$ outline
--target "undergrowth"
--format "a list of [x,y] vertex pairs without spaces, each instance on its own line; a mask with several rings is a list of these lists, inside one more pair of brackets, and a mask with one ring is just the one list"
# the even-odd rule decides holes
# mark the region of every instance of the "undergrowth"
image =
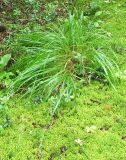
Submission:
[[[115,160],[119,159],[126,160],[125,147],[126,149],[125,118],[126,113],[125,110],[126,99],[125,82],[126,78],[125,51],[125,4],[124,0],[118,1],[102,1],[98,0],[94,2],[100,2],[106,4],[102,6],[102,11],[97,7],[96,3],[92,3],[86,12],[82,5],[83,0],[76,0],[76,5],[83,7],[84,13],[79,16],[70,14],[69,20],[61,21],[56,25],[50,24],[50,27],[44,28],[38,28],[34,31],[30,28],[26,27],[24,33],[18,34],[14,41],[11,39],[11,48],[8,43],[4,45],[9,48],[8,54],[0,59],[0,147],[0,159],[20,159],[24,160],[29,159],[65,159],[70,160],[72,159]],[[13,80],[11,88],[12,93],[22,92],[25,95],[35,96],[34,101],[30,101],[29,97],[20,100],[21,93],[8,101],[8,97],[3,93]],[[62,102],[68,102],[76,96],[75,100],[67,104],[63,103],[61,111],[53,115],[50,115],[52,108],[48,103],[40,103],[44,100],[49,100],[50,104],[54,105],[53,114]],[[109,84],[114,88],[116,83],[115,72],[117,77],[121,79],[121,83],[116,87],[118,92],[111,90],[109,86],[103,86],[102,83]],[[119,62],[122,71],[119,75],[115,54],[118,56]],[[101,20],[97,20],[98,17],[102,17],[105,13],[107,21]],[[91,80],[99,80],[101,84],[93,81]],[[11,58],[16,62],[12,65]],[[76,8],[71,5],[73,10]],[[20,12],[14,11],[15,14]],[[14,15],[16,16],[18,20],[18,15]]]

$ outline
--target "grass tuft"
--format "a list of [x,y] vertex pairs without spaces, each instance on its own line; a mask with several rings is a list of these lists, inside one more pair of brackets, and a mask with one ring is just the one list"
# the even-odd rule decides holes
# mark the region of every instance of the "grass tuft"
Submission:
[[110,38],[102,28],[96,28],[93,23],[88,23],[82,13],[80,16],[73,14],[69,14],[69,19],[66,19],[65,22],[61,22],[57,25],[53,25],[45,30],[47,31],[39,31],[20,35],[17,41],[20,47],[18,49],[27,53],[24,57],[17,61],[15,65],[19,73],[15,80],[13,84],[14,90],[16,92],[20,90],[26,94],[32,94],[30,95],[38,94],[42,94],[44,99],[46,100],[57,97],[55,106],[54,111],[57,109],[62,100],[68,101],[71,100],[71,97],[74,97],[75,91],[77,87],[77,81],[80,80],[90,83],[92,79],[96,79],[103,82],[104,81],[108,82],[113,87],[116,80],[114,74],[118,67],[115,60],[115,56],[111,48],[110,43]]

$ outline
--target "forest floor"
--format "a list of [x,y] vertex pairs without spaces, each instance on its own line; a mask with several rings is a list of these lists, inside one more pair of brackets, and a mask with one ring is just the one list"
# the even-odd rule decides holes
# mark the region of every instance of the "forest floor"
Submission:
[[[104,86],[98,82],[94,82],[88,86],[84,86],[78,93],[77,97],[72,101],[66,104],[52,117],[50,114],[51,109],[47,103],[38,104],[35,102],[29,100],[28,98],[20,99],[20,95],[14,97],[8,101],[6,109],[2,109],[0,105],[0,160],[42,160],[40,159],[47,160],[126,160],[126,81],[124,78],[117,86],[117,92],[108,86]],[[102,24],[105,29],[113,35],[113,40],[118,43],[117,49],[123,62],[122,70],[126,70],[126,63],[125,65],[126,56],[125,52],[126,42],[126,6],[123,2],[118,1],[112,4],[108,3],[108,7],[102,9],[110,14],[106,16],[104,25]],[[3,123],[5,127],[2,127]]]

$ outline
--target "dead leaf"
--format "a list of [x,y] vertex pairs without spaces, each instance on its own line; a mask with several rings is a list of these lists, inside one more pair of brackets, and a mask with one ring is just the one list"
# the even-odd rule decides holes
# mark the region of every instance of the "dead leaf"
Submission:
[[78,145],[82,146],[83,144],[81,139],[76,139],[75,141]]

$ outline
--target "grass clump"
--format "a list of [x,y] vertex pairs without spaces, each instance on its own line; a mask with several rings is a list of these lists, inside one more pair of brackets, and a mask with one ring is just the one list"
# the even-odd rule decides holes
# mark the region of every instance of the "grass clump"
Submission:
[[78,80],[82,80],[86,83],[90,83],[91,79],[97,79],[100,81],[105,81],[109,83],[114,87],[115,79],[114,72],[115,74],[115,68],[118,68],[114,60],[114,56],[115,57],[110,45],[110,40],[105,31],[101,28],[97,29],[93,23],[89,23],[85,18],[82,13],[81,15],[69,14],[69,19],[66,19],[65,22],[59,22],[59,25],[55,25],[48,27],[46,31],[40,31],[34,32],[21,35],[17,41],[20,47],[18,49],[21,51],[26,52],[25,56],[16,62],[15,68],[20,71],[13,84],[14,88],[14,91],[25,91],[26,94],[29,93],[33,95],[35,93],[42,94],[46,100],[53,96],[53,98],[57,97],[55,108],[54,111],[58,107],[62,99],[69,101],[74,95],[75,91],[77,87],[76,83]]

